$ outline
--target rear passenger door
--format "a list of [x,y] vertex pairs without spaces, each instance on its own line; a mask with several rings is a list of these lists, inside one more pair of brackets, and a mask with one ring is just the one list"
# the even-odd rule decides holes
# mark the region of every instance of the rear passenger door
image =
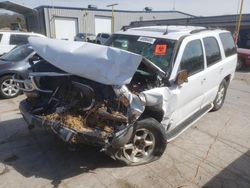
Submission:
[[177,98],[176,103],[177,101],[176,108],[173,113],[172,118],[173,123],[171,129],[175,128],[178,125],[190,117],[196,112],[200,109],[204,96],[203,90],[201,89],[203,84],[204,76],[204,55],[202,45],[201,39],[195,39],[183,41],[182,45],[184,48],[181,47],[179,53],[180,54],[177,58],[175,63],[174,74],[173,80],[179,72],[183,70],[188,70],[188,82],[183,83],[182,85],[176,86],[176,90],[173,90]]
[[222,81],[222,77],[224,69],[223,66],[224,62],[222,62],[222,56],[220,46],[218,40],[215,36],[207,36],[209,37],[205,37],[202,39],[204,47],[205,55],[206,68],[204,72],[204,76],[205,78],[204,83],[202,88],[204,91],[204,98],[203,102],[202,107],[207,105],[212,102],[215,98],[219,87],[220,82]]
[[229,79],[230,75],[234,72],[236,65],[237,57],[236,52],[236,48],[234,44],[233,38],[229,32],[225,32],[227,33],[223,33],[217,34],[213,36],[209,36],[205,37],[202,39],[204,47],[206,59],[205,60],[206,64],[206,68],[204,72],[205,76],[205,81],[203,86],[204,92],[204,97],[203,106],[213,102],[216,96],[219,86],[223,79],[225,79],[225,78]]

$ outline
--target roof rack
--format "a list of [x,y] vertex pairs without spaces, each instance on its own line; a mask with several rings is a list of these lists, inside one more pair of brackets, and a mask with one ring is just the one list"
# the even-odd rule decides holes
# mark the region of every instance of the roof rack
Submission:
[[202,29],[196,29],[191,31],[190,34],[193,34],[205,31],[209,31],[219,29],[218,27],[213,27],[215,28],[211,27],[209,27],[201,26],[206,28]]
[[[158,26],[165,26],[167,27],[165,32],[163,32],[163,36],[164,35],[168,34],[168,26],[171,26],[172,24],[171,25],[167,24],[166,25],[164,24],[165,25],[157,24],[152,24],[150,25],[131,25],[123,26],[121,29],[121,30],[126,31],[129,29],[143,27]],[[187,26],[200,27],[204,27],[201,29],[202,28],[192,30],[191,32],[190,30],[190,34],[194,34],[205,31],[220,29],[219,27],[211,27],[205,26],[191,25],[175,24],[172,25],[181,26]]]

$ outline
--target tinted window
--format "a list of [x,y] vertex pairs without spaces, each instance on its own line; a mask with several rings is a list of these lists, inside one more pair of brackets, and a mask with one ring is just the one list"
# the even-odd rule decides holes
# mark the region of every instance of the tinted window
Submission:
[[10,44],[13,45],[18,45],[27,44],[28,43],[28,39],[29,35],[24,35],[12,34],[10,37]]
[[236,54],[236,48],[234,42],[234,41],[231,34],[229,33],[223,33],[219,34],[219,35],[222,42],[223,47],[225,52],[225,56],[227,57],[230,56],[234,54]]
[[79,33],[77,36],[81,38],[85,37],[84,36],[83,33]]
[[199,40],[196,40],[189,42],[186,46],[183,54],[180,66],[180,70],[187,70],[189,75],[190,76],[194,74],[203,70],[204,68],[204,60],[202,48],[201,41]]
[[107,39],[108,38],[111,36],[108,34],[102,34],[102,37]]
[[205,48],[207,63],[207,65],[208,67],[214,64],[220,60],[221,60],[221,55],[219,47],[217,40],[213,37],[206,37],[208,38],[204,38],[203,40]]
[[2,36],[4,35],[0,34],[0,43],[2,38]]

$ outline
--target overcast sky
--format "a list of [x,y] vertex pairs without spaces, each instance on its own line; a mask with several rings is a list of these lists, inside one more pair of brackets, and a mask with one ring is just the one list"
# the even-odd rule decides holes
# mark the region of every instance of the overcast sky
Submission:
[[[236,14],[238,10],[240,0],[9,0],[26,6],[32,7],[36,7],[42,5],[66,6],[77,7],[87,7],[88,4],[93,4],[98,6],[98,8],[106,8],[106,4],[116,3],[120,3],[115,9],[126,10],[141,10],[145,7],[148,6],[153,8],[153,10],[173,10],[173,9],[181,11],[198,16],[222,15],[227,14]],[[250,13],[250,0],[244,0],[244,6],[243,13]]]

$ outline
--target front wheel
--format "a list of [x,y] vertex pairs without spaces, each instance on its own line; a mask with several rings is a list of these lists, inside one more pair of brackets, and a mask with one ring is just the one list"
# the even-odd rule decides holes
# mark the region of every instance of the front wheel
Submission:
[[227,80],[223,80],[220,85],[215,99],[213,103],[214,107],[213,107],[212,111],[216,111],[220,109],[223,106],[226,95],[228,84],[226,81]]
[[6,75],[8,76],[4,76],[0,78],[0,97],[6,99],[13,98],[19,95],[20,91],[19,89],[19,85],[18,84],[14,82],[11,75]]
[[148,118],[137,122],[135,125],[133,134],[129,142],[119,149],[115,155],[115,158],[121,161],[127,165],[139,165],[148,163],[158,159],[164,152],[166,148],[167,142],[165,130],[164,128],[159,122],[152,118]]

